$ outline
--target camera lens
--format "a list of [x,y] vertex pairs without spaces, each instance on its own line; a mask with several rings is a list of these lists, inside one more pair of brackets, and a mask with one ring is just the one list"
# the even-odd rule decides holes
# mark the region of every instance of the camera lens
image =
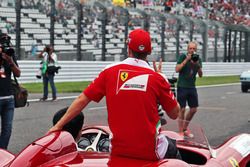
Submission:
[[4,53],[5,53],[10,56],[14,55],[14,49],[9,47],[7,48],[5,48]]
[[2,45],[0,45],[2,49],[2,52],[8,54],[6,55],[10,56],[14,55],[14,50],[11,46],[10,38],[11,39],[7,34],[2,34],[2,36],[0,36],[0,44]]
[[193,62],[194,61],[195,62],[199,60],[199,55],[197,54],[192,54],[191,58]]

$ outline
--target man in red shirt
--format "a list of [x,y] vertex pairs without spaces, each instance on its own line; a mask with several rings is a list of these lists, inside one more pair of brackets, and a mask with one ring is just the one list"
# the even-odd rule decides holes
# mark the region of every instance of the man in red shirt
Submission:
[[172,119],[176,119],[180,109],[178,103],[170,89],[170,85],[166,79],[160,74],[154,71],[147,63],[147,55],[151,53],[151,41],[149,33],[141,29],[136,29],[129,34],[128,45],[129,58],[119,63],[113,64],[105,68],[99,75],[80,95],[71,105],[63,118],[49,131],[60,130],[68,122],[84,109],[87,104],[91,101],[99,102],[105,95],[108,113],[108,123],[112,133],[111,146],[111,155],[150,160],[157,160],[165,158],[176,158],[179,152],[172,140],[163,135],[159,131],[161,126],[157,108],[157,103],[160,103],[168,116]]

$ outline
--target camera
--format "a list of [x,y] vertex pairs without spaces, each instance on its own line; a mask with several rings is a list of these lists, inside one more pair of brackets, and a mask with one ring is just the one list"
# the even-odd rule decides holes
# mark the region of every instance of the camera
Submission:
[[50,45],[46,45],[45,48],[45,52],[49,53],[51,50],[51,49]]
[[[7,54],[9,56],[13,56],[14,54],[14,50],[11,46],[11,41],[10,43],[11,37],[6,34],[1,34],[0,37],[0,48],[2,48],[2,52]],[[2,54],[0,52],[0,59],[2,58]]]
[[191,60],[195,62],[197,62],[199,59],[199,55],[195,53],[194,52],[191,56]]

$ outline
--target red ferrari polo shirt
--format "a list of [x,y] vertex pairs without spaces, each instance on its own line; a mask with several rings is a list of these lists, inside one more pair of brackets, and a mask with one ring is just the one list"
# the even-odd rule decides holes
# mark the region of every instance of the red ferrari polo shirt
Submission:
[[177,104],[173,94],[170,89],[170,86],[166,79],[156,72],[144,61],[133,58],[127,58],[127,59],[119,63],[114,64],[104,69],[94,81],[84,90],[84,94],[90,99],[98,103],[105,95],[107,105],[109,126],[112,132],[111,149],[111,154],[124,156],[142,159],[155,160],[159,158],[157,154],[157,135],[159,134],[160,124],[157,108],[157,103],[160,103],[166,112],[170,112]]

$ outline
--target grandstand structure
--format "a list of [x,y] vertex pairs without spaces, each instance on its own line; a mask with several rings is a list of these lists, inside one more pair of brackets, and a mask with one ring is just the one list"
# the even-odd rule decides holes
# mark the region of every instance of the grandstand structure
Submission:
[[[79,16],[78,3],[69,0],[62,5],[60,0],[56,1],[56,11],[52,11],[50,2],[46,0],[43,1],[37,0],[32,4],[22,1],[22,6],[20,16],[20,37],[21,59],[36,59],[36,57],[31,55],[31,47],[37,46],[36,54],[42,51],[45,45],[51,44],[51,17],[54,17],[53,41],[55,50],[58,54],[60,60],[91,60],[96,61],[100,60],[113,61],[123,60],[127,55],[126,41],[128,33],[132,30],[138,28],[143,28],[150,32],[152,39],[152,53],[149,60],[162,58],[166,61],[176,61],[177,57],[180,53],[185,52],[189,41],[194,41],[198,43],[198,52],[204,61],[243,61],[250,61],[250,60],[245,58],[249,55],[250,35],[250,30],[242,26],[225,25],[217,21],[194,19],[186,16],[166,13],[156,11],[151,8],[147,8],[143,10],[130,8],[125,8],[114,6],[108,1],[94,1],[90,3],[81,4],[81,9],[84,17],[79,21]],[[11,37],[14,48],[17,46],[17,34],[15,28],[17,21],[17,11],[14,4],[5,3],[0,8],[0,28],[2,32],[7,32]],[[78,59],[77,51],[78,47],[78,40],[80,40],[80,55],[81,59]],[[40,6],[36,3],[41,2]]]

